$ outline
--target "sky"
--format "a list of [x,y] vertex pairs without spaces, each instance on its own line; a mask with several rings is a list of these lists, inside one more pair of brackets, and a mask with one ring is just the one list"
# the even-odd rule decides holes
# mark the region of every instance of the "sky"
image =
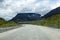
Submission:
[[0,18],[4,18],[6,20],[10,20],[18,14],[16,13],[24,13],[29,12],[38,13],[42,15],[43,16],[44,15],[53,9],[58,8],[56,7],[60,7],[60,0],[0,0]]

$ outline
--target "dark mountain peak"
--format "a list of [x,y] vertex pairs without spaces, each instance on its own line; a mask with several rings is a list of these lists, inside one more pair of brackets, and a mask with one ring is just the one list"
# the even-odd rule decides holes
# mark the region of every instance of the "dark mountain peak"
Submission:
[[36,13],[20,13],[18,14],[12,19],[10,21],[20,22],[21,21],[30,21],[39,20],[41,15]]
[[55,11],[60,13],[60,7],[58,7],[52,10],[50,11]]
[[49,12],[42,17],[43,18],[47,18],[54,15],[59,14],[60,14],[60,7],[58,7],[54,9]]
[[60,7],[55,8],[58,9],[60,9]]

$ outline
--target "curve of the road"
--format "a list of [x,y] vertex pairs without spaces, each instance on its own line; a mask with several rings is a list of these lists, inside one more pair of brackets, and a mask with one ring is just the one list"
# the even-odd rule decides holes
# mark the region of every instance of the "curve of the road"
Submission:
[[60,40],[60,29],[56,29],[47,27],[40,26],[28,24],[24,24],[22,27],[11,30],[6,32],[0,33],[0,40]]

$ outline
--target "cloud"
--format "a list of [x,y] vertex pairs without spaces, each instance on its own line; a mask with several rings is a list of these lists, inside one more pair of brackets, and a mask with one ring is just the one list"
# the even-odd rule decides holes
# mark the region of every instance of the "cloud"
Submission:
[[54,0],[56,1],[48,0],[40,0],[42,1],[38,0],[4,0],[0,2],[3,2],[1,3],[0,4],[0,17],[5,18],[3,19],[9,20],[13,18],[15,16],[16,16],[17,13],[24,12],[32,12],[41,13],[39,14],[44,15],[51,10],[59,6],[60,6],[60,0]]
[[21,12],[21,10],[27,7],[28,5],[31,6],[31,4],[32,4],[36,1],[34,0],[3,0],[5,1],[1,3],[0,10],[0,17],[1,17],[8,20],[15,16],[17,13]]
[[0,0],[0,2],[3,2],[5,0]]

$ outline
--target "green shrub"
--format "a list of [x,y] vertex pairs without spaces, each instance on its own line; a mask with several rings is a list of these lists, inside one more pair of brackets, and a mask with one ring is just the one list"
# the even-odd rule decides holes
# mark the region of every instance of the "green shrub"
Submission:
[[5,27],[9,27],[17,25],[18,24],[14,22],[10,22],[3,20],[5,19],[0,18],[0,27],[3,27],[1,28]]
[[60,14],[55,14],[57,15],[54,15],[48,18],[41,21],[37,21],[34,23],[33,24],[37,25],[48,26],[53,27],[60,28]]

